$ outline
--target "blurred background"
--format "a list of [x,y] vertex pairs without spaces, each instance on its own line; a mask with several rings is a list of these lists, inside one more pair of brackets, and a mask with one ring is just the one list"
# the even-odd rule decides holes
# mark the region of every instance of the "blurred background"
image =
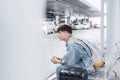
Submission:
[[[73,29],[73,35],[77,37],[82,39],[86,39],[96,45],[97,45],[101,52],[102,56],[106,57],[106,62],[110,65],[106,68],[109,70],[110,66],[114,64],[115,63],[111,64],[110,63],[114,58],[116,60],[115,61],[120,57],[119,52],[120,33],[119,28],[120,22],[120,1],[118,0],[19,0],[1,0],[0,3],[0,80],[46,80],[50,75],[50,74],[54,73],[56,68],[59,65],[55,65],[50,62],[50,58],[53,56],[57,56],[62,57],[66,53],[65,48],[65,42],[59,41],[58,37],[57,36],[57,29],[60,22],[71,25]],[[116,65],[115,70],[119,67],[120,67],[120,65]],[[114,80],[116,79],[111,79]]]

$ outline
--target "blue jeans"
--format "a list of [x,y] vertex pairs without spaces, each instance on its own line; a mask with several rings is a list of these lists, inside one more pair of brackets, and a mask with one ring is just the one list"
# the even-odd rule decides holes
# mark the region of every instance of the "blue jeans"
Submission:
[[57,67],[56,70],[56,74],[57,80],[59,80],[60,71],[66,68],[66,66],[61,65]]

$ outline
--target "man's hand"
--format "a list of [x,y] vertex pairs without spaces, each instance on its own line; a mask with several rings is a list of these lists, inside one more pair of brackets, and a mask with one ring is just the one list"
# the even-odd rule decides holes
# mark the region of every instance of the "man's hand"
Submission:
[[61,61],[62,60],[58,57],[54,56],[51,58],[51,62],[53,62],[55,64],[59,64]]

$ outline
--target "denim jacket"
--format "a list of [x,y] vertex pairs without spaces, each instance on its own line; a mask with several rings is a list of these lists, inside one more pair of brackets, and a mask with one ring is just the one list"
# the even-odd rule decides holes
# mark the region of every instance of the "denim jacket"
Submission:
[[65,56],[64,54],[64,57],[62,59],[62,65],[70,67],[79,67],[85,69],[89,72],[93,71],[92,72],[94,71],[94,69],[91,58],[90,59],[91,54],[90,51],[86,45],[79,39],[71,37],[69,37],[69,39],[66,44],[66,50],[67,52]]

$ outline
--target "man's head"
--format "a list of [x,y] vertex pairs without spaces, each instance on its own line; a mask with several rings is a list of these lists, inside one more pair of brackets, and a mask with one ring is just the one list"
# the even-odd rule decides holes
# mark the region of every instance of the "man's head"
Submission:
[[59,39],[65,41],[67,41],[69,37],[72,33],[72,27],[69,25],[65,25],[65,24],[61,26],[60,26],[57,31],[58,31],[59,35]]

